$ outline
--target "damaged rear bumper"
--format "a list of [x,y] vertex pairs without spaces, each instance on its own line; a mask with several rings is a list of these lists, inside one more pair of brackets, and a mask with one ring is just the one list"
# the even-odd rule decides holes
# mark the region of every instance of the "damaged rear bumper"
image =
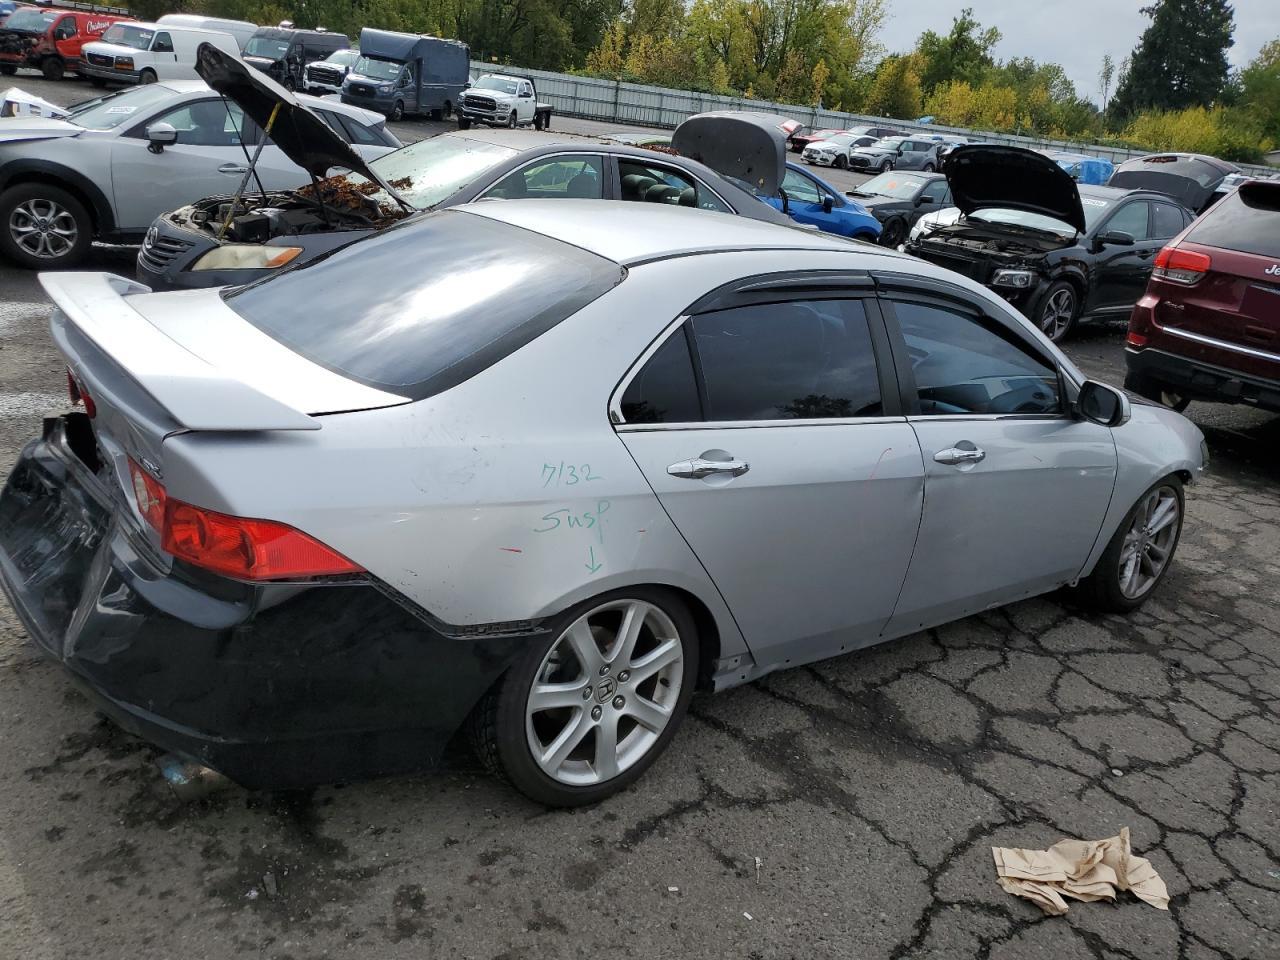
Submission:
[[480,698],[530,639],[541,635],[535,623],[505,632],[457,629],[441,624],[372,580],[319,584],[246,584],[172,564],[155,554],[104,487],[65,443],[64,417],[46,421],[45,437],[26,446],[0,497],[0,585],[34,641],[48,656],[61,662],[101,710],[130,732],[252,788],[286,788],[404,773],[432,766]]

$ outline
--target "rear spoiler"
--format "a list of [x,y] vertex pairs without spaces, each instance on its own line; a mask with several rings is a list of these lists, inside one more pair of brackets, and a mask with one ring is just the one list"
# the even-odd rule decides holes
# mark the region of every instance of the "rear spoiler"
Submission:
[[319,430],[321,422],[226,374],[180,345],[128,304],[126,295],[150,292],[148,287],[119,276],[100,272],[44,273],[38,274],[41,285],[70,325],[90,340],[179,424],[191,431]]

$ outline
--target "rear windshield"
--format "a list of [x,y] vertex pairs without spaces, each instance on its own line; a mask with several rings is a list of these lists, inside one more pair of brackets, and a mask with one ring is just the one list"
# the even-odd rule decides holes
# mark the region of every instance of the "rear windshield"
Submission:
[[1245,184],[1226,198],[1196,222],[1186,239],[1194,243],[1268,257],[1280,258],[1280,185]]
[[605,293],[623,279],[619,264],[545,236],[465,212],[448,210],[411,219],[297,268],[223,293],[225,302],[246,321],[312,361],[359,382],[416,399],[432,396],[464,381],[518,349]]

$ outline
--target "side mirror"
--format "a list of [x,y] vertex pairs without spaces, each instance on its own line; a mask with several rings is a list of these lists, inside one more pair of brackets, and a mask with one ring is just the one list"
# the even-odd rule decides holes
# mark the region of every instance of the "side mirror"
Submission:
[[1134,237],[1127,233],[1120,231],[1109,231],[1100,235],[1097,239],[1099,249],[1103,246],[1111,245],[1116,246],[1133,246],[1135,243]]
[[153,124],[146,128],[146,136],[149,142],[148,150],[156,155],[162,153],[165,146],[173,145],[178,139],[178,133],[175,127],[169,123],[161,121]]
[[822,209],[824,213],[829,214],[832,212],[834,205],[834,199],[829,195],[824,195],[822,202]]
[[921,195],[915,199],[915,205],[919,206],[927,204],[932,204],[935,202],[933,198],[929,196]]
[[1075,406],[1076,411],[1081,418],[1109,428],[1119,426],[1130,420],[1131,408],[1129,399],[1122,391],[1103,383],[1091,380],[1085,382],[1081,387]]

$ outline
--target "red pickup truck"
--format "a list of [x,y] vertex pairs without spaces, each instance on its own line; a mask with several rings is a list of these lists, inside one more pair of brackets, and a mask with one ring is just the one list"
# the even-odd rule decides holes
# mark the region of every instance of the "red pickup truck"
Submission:
[[87,4],[70,4],[66,7],[29,7],[16,9],[0,27],[0,74],[13,75],[20,66],[39,69],[47,80],[59,80],[67,72],[77,72],[82,60],[82,46],[88,42],[99,40],[108,27],[118,21],[132,19],[124,8],[91,6]]

